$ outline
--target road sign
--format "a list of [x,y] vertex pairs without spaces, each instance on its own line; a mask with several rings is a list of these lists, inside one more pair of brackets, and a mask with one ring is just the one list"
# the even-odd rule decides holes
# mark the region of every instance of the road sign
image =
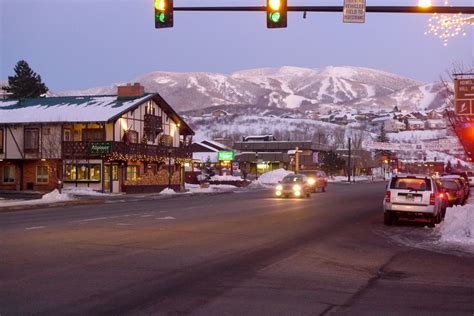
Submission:
[[455,81],[455,91],[456,99],[467,99],[474,100],[474,79],[458,79],[456,80]]
[[344,0],[343,17],[343,22],[346,23],[365,23],[366,4],[366,0]]
[[455,113],[458,115],[473,115],[472,102],[471,100],[456,100],[455,103]]
[[474,79],[457,79],[454,81],[455,91],[455,113],[458,115],[474,115]]

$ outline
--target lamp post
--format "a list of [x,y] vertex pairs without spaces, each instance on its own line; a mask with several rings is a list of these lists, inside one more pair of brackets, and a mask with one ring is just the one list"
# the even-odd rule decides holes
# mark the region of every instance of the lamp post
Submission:
[[258,153],[257,151],[255,155],[256,159],[256,165],[255,167],[256,171],[255,169],[256,180],[258,180]]

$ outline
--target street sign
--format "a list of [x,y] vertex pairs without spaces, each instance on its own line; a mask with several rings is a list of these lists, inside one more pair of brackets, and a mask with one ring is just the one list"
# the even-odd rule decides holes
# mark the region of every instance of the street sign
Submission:
[[474,115],[474,79],[455,79],[454,83],[455,89],[455,113],[458,115]]
[[455,103],[455,113],[458,115],[471,115],[473,114],[472,107],[472,101],[470,100],[456,100]]
[[365,23],[366,4],[366,0],[344,0],[343,17],[343,22],[346,23]]
[[234,152],[222,151],[223,152],[218,152],[218,161],[233,161],[236,159],[234,159],[235,157]]

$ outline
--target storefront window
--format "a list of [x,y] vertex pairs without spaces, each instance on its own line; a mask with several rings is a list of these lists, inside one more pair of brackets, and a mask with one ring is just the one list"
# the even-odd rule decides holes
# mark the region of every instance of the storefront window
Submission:
[[138,166],[133,166],[133,165],[131,166],[127,166],[127,180],[137,180],[138,176]]
[[3,169],[3,183],[8,184],[15,183],[15,166],[4,166]]
[[76,164],[67,164],[65,169],[66,173],[66,181],[72,181],[93,182],[101,182],[101,164],[81,164],[74,165]]
[[101,165],[90,165],[90,170],[89,168],[90,174],[89,179],[92,181],[96,181],[100,182],[101,180]]
[[37,183],[42,184],[47,184],[49,181],[48,170],[48,166],[40,165],[42,166],[37,166],[36,181]]
[[112,165],[112,179],[113,181],[117,181],[119,180],[118,173],[119,175],[118,170],[118,165]]

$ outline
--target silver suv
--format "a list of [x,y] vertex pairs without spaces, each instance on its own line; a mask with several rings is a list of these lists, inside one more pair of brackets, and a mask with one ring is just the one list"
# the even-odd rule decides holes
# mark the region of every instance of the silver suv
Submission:
[[441,222],[442,216],[443,192],[439,189],[438,185],[434,179],[426,175],[402,174],[392,176],[388,185],[385,198],[383,202],[384,218],[385,225],[391,225],[400,218],[415,219],[420,219],[427,220],[429,227],[433,227],[437,224]]

